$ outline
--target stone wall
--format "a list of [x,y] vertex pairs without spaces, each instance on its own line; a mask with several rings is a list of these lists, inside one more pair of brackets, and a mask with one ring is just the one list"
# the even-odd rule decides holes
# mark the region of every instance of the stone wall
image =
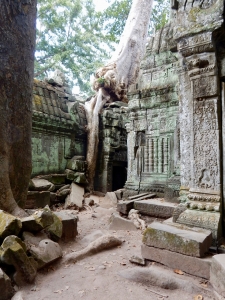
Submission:
[[76,99],[71,93],[67,87],[59,86],[53,81],[53,84],[46,82],[35,80],[34,82],[33,97],[33,110],[32,133],[32,163],[33,167],[32,172],[32,176],[43,174],[58,173],[62,173],[65,171],[67,160],[75,156],[85,156],[86,152],[86,139],[85,130],[86,120],[84,111],[82,107]]
[[141,72],[137,83],[131,88],[128,96],[129,100],[129,123],[127,123],[128,139],[128,178],[126,184],[127,189],[131,189],[164,193],[169,179],[171,182],[170,188],[166,191],[171,194],[171,199],[176,198],[179,188],[179,161],[180,157],[179,142],[179,136],[178,107],[179,103],[178,98],[178,79],[177,70],[180,68],[176,44],[172,37],[172,25],[169,24],[162,29],[156,32],[156,35],[148,42],[146,54],[141,66]]

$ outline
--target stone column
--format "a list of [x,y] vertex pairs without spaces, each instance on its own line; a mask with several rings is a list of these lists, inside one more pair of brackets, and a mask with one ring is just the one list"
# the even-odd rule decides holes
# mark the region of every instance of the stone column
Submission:
[[154,138],[153,142],[154,144],[154,173],[158,173],[158,142],[159,142],[158,138]]
[[158,173],[162,173],[163,171],[163,154],[162,156],[163,152],[162,154],[163,150],[163,139],[161,138],[159,138],[158,143],[159,141],[158,146]]
[[163,168],[163,172],[167,174],[168,170],[168,138],[166,137],[164,138],[163,151],[163,155],[164,159],[163,160],[164,165]]
[[149,140],[149,172],[152,173],[153,173],[154,167],[154,141],[151,137]]

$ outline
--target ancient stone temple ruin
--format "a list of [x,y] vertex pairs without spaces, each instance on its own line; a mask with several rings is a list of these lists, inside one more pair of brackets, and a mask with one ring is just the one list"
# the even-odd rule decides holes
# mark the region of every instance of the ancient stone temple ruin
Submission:
[[[179,1],[173,0],[171,4],[170,22],[149,39],[137,82],[130,89],[128,95],[129,103],[114,102],[106,105],[100,117],[100,138],[95,183],[95,189],[104,193],[124,187],[133,193],[152,192],[170,202],[181,203],[175,211],[174,221],[180,224],[207,229],[212,232],[214,245],[219,244],[222,236],[222,222],[224,211],[223,196],[224,184],[223,180],[224,130],[224,85],[225,71],[224,62],[225,54],[223,15],[224,5],[222,0],[200,1]],[[33,174],[64,173],[69,159],[85,161],[86,146],[85,115],[81,101],[72,96],[63,79],[44,82],[35,81],[34,87],[33,112]],[[84,174],[84,170],[77,168],[76,172]]]

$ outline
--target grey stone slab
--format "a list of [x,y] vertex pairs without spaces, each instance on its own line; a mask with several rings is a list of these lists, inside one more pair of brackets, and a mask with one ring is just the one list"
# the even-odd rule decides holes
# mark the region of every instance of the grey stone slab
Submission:
[[199,228],[191,228],[189,229],[170,225],[157,222],[152,222],[145,231],[143,237],[143,243],[149,246],[158,248],[165,249],[175,252],[180,253],[191,256],[199,257],[203,257],[208,250],[211,244],[212,238],[212,234],[210,231]]
[[62,234],[61,239],[65,242],[75,239],[78,233],[77,228],[78,216],[74,215],[70,210],[60,210],[62,211],[54,212],[54,214],[60,219],[62,223]]
[[214,288],[217,293],[224,298],[225,298],[225,254],[219,254],[213,256],[212,261],[210,272],[210,282]]
[[133,200],[141,197],[144,196],[148,195],[150,193],[143,193],[141,194],[140,194],[128,197],[129,200]]
[[135,200],[134,203],[134,208],[137,210],[139,210],[139,212],[147,215],[162,218],[170,218],[172,215],[174,210],[177,205],[177,204],[161,201],[161,199],[151,199],[147,200],[143,200],[139,201]]
[[111,222],[109,226],[109,230],[126,230],[130,231],[137,230],[137,229],[133,222],[129,220],[123,218],[118,215],[119,214],[113,213],[110,220]]
[[128,214],[130,210],[134,208],[134,201],[130,200],[132,201],[119,201],[117,205],[117,211],[123,214]]
[[148,260],[154,261],[162,264],[170,268],[174,269],[178,269],[186,273],[203,278],[208,279],[209,279],[210,275],[210,269],[212,258],[210,257],[200,258],[189,256],[182,254],[173,252],[168,250],[152,247],[147,246],[143,244],[141,248],[142,257]]
[[65,208],[68,208],[70,206],[74,206],[74,205],[80,208],[82,208],[83,204],[84,194],[84,189],[83,187],[78,185],[74,183],[72,183],[71,186],[71,190],[70,197],[67,197],[65,203]]

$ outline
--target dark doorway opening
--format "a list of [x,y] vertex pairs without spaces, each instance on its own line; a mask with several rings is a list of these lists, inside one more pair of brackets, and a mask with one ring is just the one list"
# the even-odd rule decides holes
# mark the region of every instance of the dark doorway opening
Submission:
[[121,165],[119,165],[113,166],[112,187],[113,192],[114,191],[124,187],[125,184],[127,179],[127,165],[125,164]]

